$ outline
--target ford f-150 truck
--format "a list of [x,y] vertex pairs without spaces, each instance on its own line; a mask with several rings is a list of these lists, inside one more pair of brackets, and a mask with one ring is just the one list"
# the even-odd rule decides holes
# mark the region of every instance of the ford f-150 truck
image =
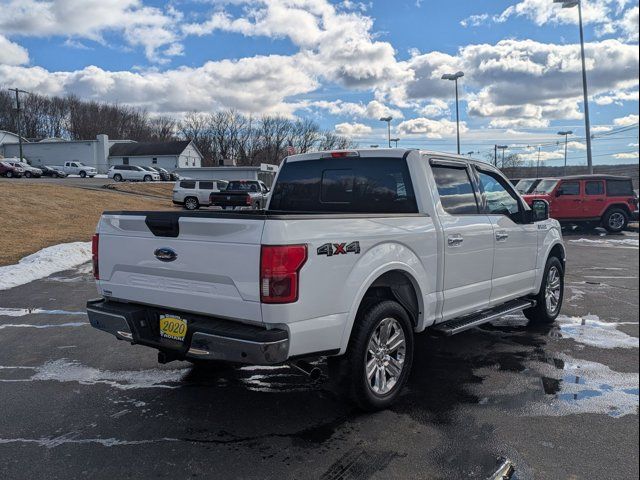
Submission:
[[395,149],[373,149],[313,153],[289,156],[282,163],[265,210],[233,212],[165,212],[118,211],[104,212],[93,240],[94,275],[101,298],[87,303],[90,324],[123,340],[159,349],[159,361],[184,360],[199,362],[206,360],[256,364],[275,364],[289,362],[303,369],[311,358],[328,357],[329,371],[338,375],[359,406],[371,410],[384,408],[394,401],[408,378],[414,353],[414,335],[425,331],[448,336],[520,310],[533,322],[553,322],[561,309],[566,256],[558,221],[549,218],[547,201],[537,200],[528,206],[505,177],[492,165],[436,152]]

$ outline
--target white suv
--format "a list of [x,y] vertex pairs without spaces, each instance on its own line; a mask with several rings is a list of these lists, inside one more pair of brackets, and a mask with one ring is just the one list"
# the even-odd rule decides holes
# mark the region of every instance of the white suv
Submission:
[[160,175],[156,172],[148,171],[139,166],[133,165],[115,165],[110,168],[108,172],[108,177],[111,178],[117,182],[129,180],[130,181],[156,181],[160,180]]
[[173,190],[173,204],[180,205],[189,210],[193,210],[197,209],[201,206],[206,206],[210,205],[210,197],[211,193],[216,193],[226,189],[229,182],[222,180],[180,180],[175,183]]

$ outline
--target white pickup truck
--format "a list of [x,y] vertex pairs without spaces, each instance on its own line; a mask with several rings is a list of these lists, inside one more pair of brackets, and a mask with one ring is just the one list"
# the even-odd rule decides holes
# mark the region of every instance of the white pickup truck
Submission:
[[65,165],[49,167],[61,170],[68,175],[78,175],[83,178],[88,177],[93,178],[98,172],[96,168],[85,165],[81,162],[77,161],[68,161],[63,164]]
[[326,356],[332,372],[337,372],[345,382],[353,399],[366,410],[385,408],[395,400],[410,374],[415,334],[425,331],[443,335],[455,334],[521,309],[531,321],[553,322],[562,305],[565,252],[558,222],[548,218],[548,204],[541,200],[528,207],[505,177],[492,165],[447,154],[416,150],[374,149],[293,155],[283,161],[265,211],[139,212],[104,212],[93,241],[93,261],[97,288],[102,297],[87,304],[91,325],[130,342],[156,348],[161,363],[177,359],[197,362],[207,360],[260,364],[289,362],[309,372],[308,359]]

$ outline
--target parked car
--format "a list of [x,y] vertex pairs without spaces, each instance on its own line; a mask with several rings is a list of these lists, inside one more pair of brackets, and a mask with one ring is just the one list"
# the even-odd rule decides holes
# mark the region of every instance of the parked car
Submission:
[[564,223],[572,223],[583,224],[592,226],[601,225],[610,232],[619,232],[625,229],[630,219],[637,215],[638,201],[634,193],[631,178],[622,176],[604,175],[594,174],[545,179],[538,184],[533,194],[523,196],[528,203],[536,199],[542,199],[550,203],[550,216]]
[[158,175],[157,178],[154,176],[153,180],[160,180],[162,179],[162,175],[153,167],[149,166],[140,166],[143,170],[154,173]]
[[22,177],[24,173],[24,169],[15,166],[8,162],[0,161],[0,175],[10,178],[17,177]]
[[88,166],[78,161],[67,161],[61,166],[54,166],[50,168],[59,169],[63,171],[68,175],[78,175],[83,178],[88,177],[92,178],[98,173],[96,168]]
[[92,242],[94,274],[101,299],[87,302],[88,318],[93,326],[132,343],[158,349],[160,363],[176,360],[235,362],[249,364],[281,364],[288,361],[314,376],[318,370],[305,360],[328,356],[329,368],[360,406],[369,410],[385,408],[397,399],[411,372],[415,334],[427,330],[440,335],[452,335],[521,309],[532,322],[551,323],[558,315],[562,304],[566,254],[558,221],[548,218],[548,203],[535,199],[531,209],[497,168],[485,163],[449,154],[405,149],[363,150],[309,153],[287,157],[280,168],[265,212],[104,212]]
[[57,178],[62,178],[67,177],[67,174],[62,170],[58,167],[43,166],[42,168],[41,166],[42,174],[43,176],[47,176]]
[[238,208],[260,209],[265,207],[269,190],[263,182],[252,180],[237,180],[230,181],[225,190],[221,192],[211,194],[210,205],[232,210]]
[[210,206],[210,197],[214,192],[218,192],[225,189],[229,182],[222,180],[181,180],[175,183],[173,190],[173,203],[177,205],[181,205],[188,210],[194,210],[204,206]]
[[171,174],[165,169],[161,167],[153,166],[149,168],[151,168],[159,174],[162,181],[166,181],[177,180],[177,178],[173,179]]
[[529,194],[535,191],[535,189],[542,180],[542,178],[524,178],[526,179],[521,179],[517,182],[513,182],[517,191],[521,194]]
[[38,178],[42,176],[42,170],[38,168],[34,167],[27,163],[16,158],[11,158],[9,159],[5,159],[4,161],[17,168],[21,168],[24,171],[23,176],[26,178],[34,178],[32,177]]
[[141,181],[148,182],[156,180],[160,180],[160,175],[156,172],[147,170],[142,167],[134,165],[113,165],[108,171],[107,176],[117,182],[126,181]]

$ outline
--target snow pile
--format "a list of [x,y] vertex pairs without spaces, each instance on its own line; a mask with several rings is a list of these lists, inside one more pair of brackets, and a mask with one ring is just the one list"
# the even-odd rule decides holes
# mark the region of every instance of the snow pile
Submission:
[[91,242],[71,242],[73,243],[60,244],[45,248],[20,260],[18,264],[11,265],[0,267],[0,290],[4,290],[28,283],[48,276],[57,272],[71,269],[91,260]]
[[639,239],[635,238],[619,239],[591,239],[582,238],[578,239],[572,239],[568,241],[575,244],[580,244],[596,246],[613,247],[639,247]]
[[[572,317],[560,315],[556,320],[559,325],[562,337],[571,338],[577,342],[590,346],[609,349],[614,348],[639,348],[639,338],[628,335],[617,329],[617,325],[627,324],[623,322],[609,322],[601,321],[597,315],[587,315],[583,317]],[[629,324],[637,324],[634,322],[629,322]]]

